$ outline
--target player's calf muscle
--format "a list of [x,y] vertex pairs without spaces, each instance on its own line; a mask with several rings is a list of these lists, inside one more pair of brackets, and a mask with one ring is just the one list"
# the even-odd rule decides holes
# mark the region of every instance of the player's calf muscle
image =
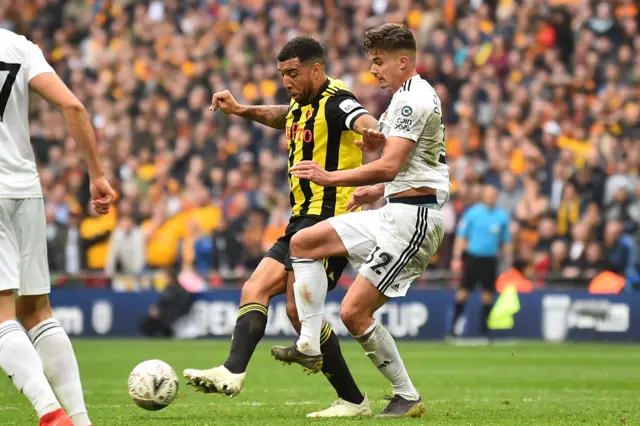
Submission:
[[251,278],[245,282],[242,288],[240,305],[243,305],[249,303],[259,303],[265,306],[269,305],[269,300],[276,295],[284,293],[286,289],[286,285],[284,280],[277,281],[271,280],[263,280]]
[[5,291],[0,291],[0,322],[2,322],[15,319],[16,315],[14,301],[15,299],[14,290],[7,290]]
[[344,302],[341,307],[340,316],[343,323],[353,336],[357,336],[362,335],[373,322],[372,316],[368,315],[364,312],[353,305],[345,305]]
[[269,258],[265,258],[251,276],[244,284],[242,288],[240,305],[248,303],[258,303],[267,306],[271,298],[286,291],[287,273],[284,269],[283,265],[274,260]]
[[288,283],[287,288],[287,292],[286,309],[287,315],[292,325],[298,334],[300,333],[301,324],[299,318],[296,305],[295,298],[293,292],[293,288],[292,283]]
[[367,279],[359,274],[342,301],[340,314],[343,322],[352,335],[357,336],[364,334],[367,329],[374,323],[373,314],[388,300]]
[[28,330],[41,323],[41,322],[53,317],[48,295],[39,295],[37,296],[21,296],[16,301],[16,311],[17,315],[24,327]]

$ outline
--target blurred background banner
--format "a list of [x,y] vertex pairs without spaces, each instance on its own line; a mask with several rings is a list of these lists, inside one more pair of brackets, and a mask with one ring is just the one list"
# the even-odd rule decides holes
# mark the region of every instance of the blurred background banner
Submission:
[[[507,330],[494,330],[490,336],[503,339],[545,340],[555,342],[594,340],[626,342],[640,342],[640,294],[592,295],[579,291],[540,291],[520,295],[521,309],[514,317],[514,328]],[[52,303],[56,317],[71,336],[128,338],[143,337],[140,327],[159,304],[159,294],[153,290],[131,293],[118,293],[107,290],[70,290],[57,290],[52,295]],[[414,290],[409,292],[406,298],[391,301],[375,314],[396,339],[443,339],[451,321],[449,308],[453,303],[454,292],[442,290]],[[215,290],[194,295],[189,313],[173,323],[171,335],[177,338],[230,337],[234,327],[240,295],[239,290]],[[274,298],[269,308],[269,319],[266,333],[267,337],[293,337],[295,333],[287,317],[284,296]],[[345,291],[337,290],[328,295],[325,316],[339,336],[349,335],[339,319],[339,306]],[[478,322],[480,305],[479,298],[472,298],[468,308],[467,336],[478,336],[480,329]]]

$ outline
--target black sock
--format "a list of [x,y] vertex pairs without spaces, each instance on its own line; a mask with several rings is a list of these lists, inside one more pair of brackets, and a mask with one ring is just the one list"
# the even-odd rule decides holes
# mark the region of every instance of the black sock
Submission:
[[249,303],[240,306],[232,338],[230,353],[224,365],[230,372],[237,374],[244,373],[257,345],[264,335],[267,322],[267,307],[257,303]]
[[454,316],[452,324],[451,334],[455,334],[455,328],[458,321],[464,310],[464,309],[466,302],[456,302],[454,312]]
[[323,365],[322,372],[336,391],[339,397],[346,401],[360,405],[365,398],[359,389],[343,357],[338,339],[329,324],[324,324],[321,335],[321,349],[323,356]]
[[482,315],[481,329],[483,337],[484,336],[488,336],[488,318],[492,309],[493,305],[491,304],[483,304]]

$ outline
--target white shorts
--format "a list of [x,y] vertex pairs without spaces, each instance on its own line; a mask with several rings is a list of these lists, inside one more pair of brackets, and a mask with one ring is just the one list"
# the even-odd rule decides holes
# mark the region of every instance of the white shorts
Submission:
[[47,255],[46,224],[43,199],[30,198],[32,199],[0,199],[0,291],[11,290],[17,290],[19,295],[40,295],[50,293],[50,280]]
[[425,207],[397,203],[386,205],[380,209],[345,214],[328,219],[340,237],[347,251],[350,263],[384,295],[390,297],[404,296],[412,282],[423,274],[440,245],[444,236],[442,211]]

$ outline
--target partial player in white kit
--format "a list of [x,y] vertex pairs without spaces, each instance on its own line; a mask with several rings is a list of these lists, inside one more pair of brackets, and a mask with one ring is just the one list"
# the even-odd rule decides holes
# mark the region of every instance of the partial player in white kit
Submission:
[[59,78],[45,59],[39,47],[25,38],[7,30],[0,29],[0,295],[0,366],[35,408],[42,426],[85,426],[91,424],[86,410],[77,363],[70,340],[60,325],[53,317],[49,301],[50,281],[47,257],[46,230],[43,197],[33,150],[30,143],[28,115],[29,91],[33,91],[61,110],[73,136],[80,147],[88,167],[91,183],[92,208],[99,214],[108,213],[115,194],[105,177],[98,156],[93,129],[84,107]]
[[365,350],[366,354],[393,386],[393,399],[378,417],[418,417],[424,414],[425,408],[421,398],[411,381],[392,337],[385,328],[374,320],[373,313],[390,298],[404,296],[412,282],[424,272],[443,239],[443,216],[440,208],[448,200],[450,187],[448,169],[446,162],[441,103],[433,87],[418,75],[415,66],[417,48],[414,36],[406,27],[396,24],[386,24],[366,32],[364,45],[372,64],[371,72],[379,81],[382,88],[391,88],[395,91],[389,107],[379,120],[379,131],[365,131],[363,135],[363,149],[372,151],[384,146],[381,158],[368,164],[351,170],[328,172],[314,162],[300,162],[290,170],[296,176],[323,186],[350,186],[373,185],[357,188],[351,203],[353,209],[384,197],[388,202],[382,209],[350,213],[330,219],[299,232],[291,239],[291,253],[295,275],[294,292],[302,329],[298,341],[291,347],[273,347],[272,352],[275,358],[286,363],[301,363],[309,373],[320,369],[308,367],[313,364],[321,366],[320,337],[327,286],[322,259],[331,256],[347,256],[359,273],[342,302],[341,317],[345,325]]

